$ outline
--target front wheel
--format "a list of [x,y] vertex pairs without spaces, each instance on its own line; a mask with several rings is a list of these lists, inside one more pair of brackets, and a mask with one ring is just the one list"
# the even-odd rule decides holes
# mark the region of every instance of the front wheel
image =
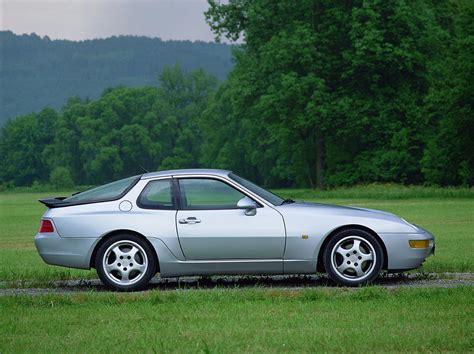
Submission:
[[99,248],[96,255],[96,267],[98,275],[102,282],[108,287],[114,290],[123,291],[136,291],[144,288],[155,274],[156,266],[156,258],[153,249],[146,242],[136,235],[130,234],[122,234],[113,236],[103,243]]
[[379,275],[384,263],[384,256],[382,247],[377,239],[369,233],[363,230],[353,229],[349,230],[344,230],[336,234],[328,243],[323,255],[323,259],[326,271],[330,278],[338,284],[345,286],[357,286],[369,283],[376,279]]

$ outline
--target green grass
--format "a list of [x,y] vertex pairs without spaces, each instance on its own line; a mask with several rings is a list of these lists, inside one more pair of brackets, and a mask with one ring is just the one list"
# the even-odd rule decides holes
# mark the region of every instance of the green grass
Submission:
[[[474,287],[384,289],[377,286],[353,290],[332,288],[293,289],[255,288],[219,288],[207,290],[151,290],[143,293],[123,294],[92,291],[72,294],[0,296],[0,352],[108,352],[112,351],[139,352],[311,352],[435,351],[474,352]],[[278,191],[286,197],[329,203],[367,207],[393,212],[432,231],[437,239],[437,255],[429,258],[423,268],[426,272],[435,271],[473,272],[474,266],[472,261],[474,222],[474,198],[469,190],[433,190],[429,193],[423,190],[388,189],[373,187],[321,192],[300,190]],[[70,269],[45,265],[35,250],[33,241],[42,213],[47,209],[35,200],[50,193],[23,193],[0,193],[0,281],[30,282],[44,286],[47,282],[63,279],[96,277],[95,272]],[[55,195],[65,195],[69,193],[51,193]]]
[[0,331],[2,335],[0,352],[108,352],[113,351],[136,352],[306,352],[441,351],[467,352],[474,350],[474,310],[474,291],[472,287],[388,290],[376,287],[355,290],[325,289],[298,290],[223,289],[184,291],[152,291],[137,294],[91,293],[67,295],[17,296],[0,298]]
[[[430,272],[435,271],[474,272],[474,264],[472,256],[474,248],[474,197],[470,197],[472,189],[450,189],[390,186],[370,186],[363,188],[359,187],[335,191],[322,191],[291,190],[277,191],[286,197],[328,203],[366,207],[392,212],[431,231],[435,235],[437,244],[436,256],[429,258],[423,267],[423,271]],[[36,200],[49,195],[68,195],[68,192],[39,193],[20,193],[2,192],[0,196],[0,281],[31,281],[42,282],[78,278],[96,278],[95,271],[76,270],[46,265],[39,257],[34,246],[33,240],[38,228],[41,215],[47,209]],[[429,192],[435,196],[430,199]]]
[[273,191],[277,194],[287,198],[294,198],[300,200],[331,199],[378,199],[387,199],[392,200],[396,199],[431,198],[465,198],[474,199],[474,188],[450,187],[445,188],[437,187],[413,186],[406,186],[394,184],[371,184],[349,187],[343,187],[325,190],[299,189],[277,189]]

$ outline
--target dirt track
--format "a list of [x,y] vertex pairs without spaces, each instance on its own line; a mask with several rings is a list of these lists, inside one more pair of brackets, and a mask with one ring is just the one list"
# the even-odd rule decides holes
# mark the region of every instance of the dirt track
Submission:
[[[202,277],[187,277],[163,279],[153,278],[148,290],[202,289],[223,288],[244,288],[249,287],[272,288],[289,288],[293,289],[308,288],[335,287],[335,284],[323,276],[224,276]],[[373,284],[388,288],[415,287],[442,287],[465,286],[474,286],[474,273],[429,273],[431,274],[387,275],[380,278]],[[0,282],[0,296],[19,295],[64,294],[83,292],[103,292],[108,291],[97,278],[92,280],[77,280],[63,281],[51,283],[44,287],[31,287],[28,283],[24,283],[19,286]]]

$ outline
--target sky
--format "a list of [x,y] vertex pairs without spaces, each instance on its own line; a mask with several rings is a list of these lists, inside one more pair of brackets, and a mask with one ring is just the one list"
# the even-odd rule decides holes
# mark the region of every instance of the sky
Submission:
[[9,30],[17,34],[30,33],[34,32],[42,36],[48,35],[51,39],[62,39],[79,40],[109,37],[115,35],[141,35],[151,37],[159,37],[165,40],[191,40],[214,41],[214,36],[205,21],[203,12],[208,8],[207,0],[40,0],[0,0],[0,30]]

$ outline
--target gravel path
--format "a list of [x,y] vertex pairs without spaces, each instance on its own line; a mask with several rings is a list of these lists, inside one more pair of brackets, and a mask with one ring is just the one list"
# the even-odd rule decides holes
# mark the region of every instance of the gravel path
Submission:
[[[248,287],[297,289],[308,288],[335,287],[334,283],[324,276],[313,275],[309,276],[226,276],[170,278],[166,279],[155,278],[150,282],[149,290],[201,289],[224,288],[243,288]],[[428,274],[386,275],[378,279],[374,284],[387,288],[418,287],[416,288],[439,287],[474,286],[474,273],[432,273]],[[23,295],[64,294],[86,292],[104,292],[108,291],[97,278],[90,280],[80,280],[58,281],[41,288],[31,286],[27,283],[23,283],[21,287],[11,287],[7,282],[0,282],[0,296]]]

